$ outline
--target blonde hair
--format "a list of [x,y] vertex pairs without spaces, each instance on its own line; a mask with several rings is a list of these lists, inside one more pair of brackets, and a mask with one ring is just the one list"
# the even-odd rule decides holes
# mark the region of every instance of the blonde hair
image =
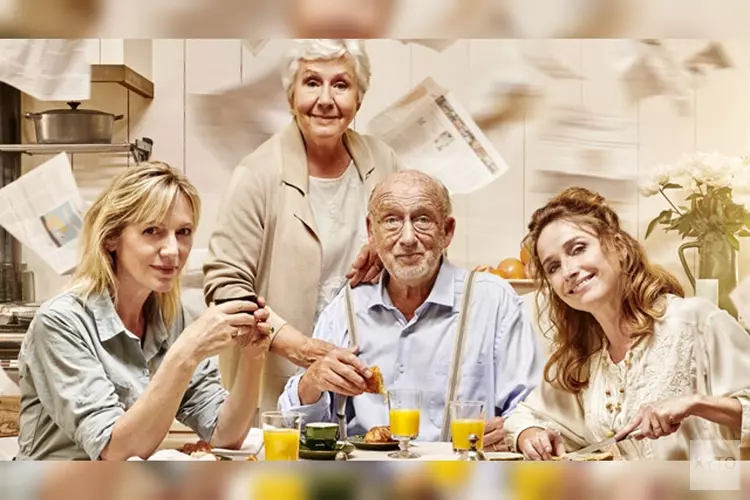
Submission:
[[369,87],[371,74],[370,60],[365,48],[364,42],[360,40],[334,39],[303,39],[296,41],[291,49],[287,52],[282,69],[282,82],[289,101],[292,103],[294,84],[301,60],[309,61],[316,60],[334,60],[345,56],[352,61],[358,83],[358,100],[360,104]]
[[[200,199],[196,189],[184,175],[162,162],[149,162],[130,167],[115,177],[107,188],[89,208],[84,218],[80,244],[81,260],[75,272],[70,288],[84,300],[93,295],[108,292],[117,302],[117,292],[115,276],[116,256],[106,249],[107,242],[120,235],[127,226],[151,221],[162,222],[180,195],[184,195],[192,207],[194,223],[197,227],[200,211]],[[179,277],[170,291],[166,293],[155,293],[155,297],[165,323],[170,326],[181,307]]]
[[544,271],[537,249],[537,245],[540,234],[550,223],[563,219],[591,229],[600,241],[606,258],[618,258],[621,270],[622,295],[622,322],[637,343],[653,333],[654,322],[664,314],[662,297],[668,294],[684,296],[683,290],[678,280],[666,271],[650,263],[642,245],[621,227],[618,215],[608,206],[601,195],[583,188],[574,187],[567,189],[553,198],[543,207],[535,211],[528,227],[530,231],[524,242],[532,257],[529,268],[531,274],[539,286],[536,297],[539,325],[546,321],[551,325],[553,350],[544,370],[545,381],[555,383],[570,393],[578,393],[588,386],[590,373],[589,362],[594,353],[603,347],[604,331],[591,313],[574,309],[564,302],[554,291]]

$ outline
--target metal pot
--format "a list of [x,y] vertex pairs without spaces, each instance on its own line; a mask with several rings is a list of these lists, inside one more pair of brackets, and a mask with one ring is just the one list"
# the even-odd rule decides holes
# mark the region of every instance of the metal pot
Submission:
[[77,109],[81,102],[68,102],[69,109],[59,109],[49,110],[37,113],[25,113],[26,118],[34,121],[37,142],[41,144],[112,144],[112,139],[114,122],[123,118],[125,115],[115,115],[102,111]]

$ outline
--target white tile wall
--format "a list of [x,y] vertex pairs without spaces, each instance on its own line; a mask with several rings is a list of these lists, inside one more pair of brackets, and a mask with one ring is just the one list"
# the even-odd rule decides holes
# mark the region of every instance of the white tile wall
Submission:
[[[613,67],[620,46],[617,40],[553,40],[544,43],[563,63],[584,74],[586,80],[553,81],[538,75],[549,86],[538,110],[517,123],[486,133],[511,168],[507,174],[484,190],[454,199],[459,228],[449,253],[454,261],[462,265],[495,264],[503,258],[516,255],[531,213],[561,188],[576,184],[597,189],[610,198],[627,228],[642,239],[648,222],[665,207],[659,198],[641,198],[634,186],[619,182],[546,174],[536,170],[542,160],[536,135],[540,115],[553,104],[583,104],[601,112],[614,114],[637,121],[638,148],[632,167],[642,173],[657,163],[675,161],[682,153],[700,149],[732,154],[745,154],[750,136],[750,97],[748,93],[750,46],[745,42],[727,41],[736,69],[713,71],[690,96],[695,108],[692,115],[680,116],[667,100],[654,97],[633,105],[624,99]],[[118,125],[117,136],[124,140],[146,135],[155,139],[155,157],[183,169],[203,194],[204,212],[195,247],[204,249],[233,165],[224,165],[201,132],[199,119],[191,109],[191,94],[215,92],[246,80],[269,67],[288,42],[274,41],[255,57],[237,40],[154,40],[152,49],[153,73],[156,95],[152,102],[108,85],[94,85],[94,99],[85,105],[119,113],[128,113],[130,119]],[[510,40],[460,40],[441,53],[391,40],[368,40],[373,72],[372,85],[354,124],[357,130],[366,132],[369,119],[428,75],[455,92],[468,109],[477,103],[477,90],[493,71],[514,67],[520,45],[533,42]],[[88,198],[94,195],[111,173],[124,164],[118,159],[89,157],[74,159],[76,173]],[[689,287],[676,255],[679,237],[657,231],[645,243],[651,258],[677,275]],[[26,259],[37,274],[38,299],[48,298],[63,282],[27,250]],[[702,40],[670,40],[669,47],[682,57],[701,47]],[[91,40],[91,62],[99,62],[118,41]],[[750,273],[749,244],[743,244],[740,274]],[[46,109],[63,103],[40,103],[24,100],[26,109]],[[39,163],[37,158],[26,159],[24,165],[28,169]]]

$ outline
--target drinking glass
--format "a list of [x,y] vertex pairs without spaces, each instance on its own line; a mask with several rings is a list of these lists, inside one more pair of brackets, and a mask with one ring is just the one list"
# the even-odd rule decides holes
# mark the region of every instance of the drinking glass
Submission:
[[301,413],[292,411],[269,411],[262,414],[261,418],[264,438],[265,456],[265,460],[270,461],[298,461],[301,420]]
[[409,442],[419,436],[420,418],[420,412],[422,400],[422,391],[413,389],[397,389],[388,391],[388,396],[389,418],[392,437],[399,441],[399,451],[390,453],[388,457],[399,459],[405,459],[418,458],[419,454],[409,451]]
[[453,448],[454,452],[458,452],[465,451],[470,449],[469,436],[473,434],[479,437],[477,448],[479,450],[483,449],[483,439],[485,428],[485,403],[480,401],[452,401],[449,406],[451,422],[451,429]]

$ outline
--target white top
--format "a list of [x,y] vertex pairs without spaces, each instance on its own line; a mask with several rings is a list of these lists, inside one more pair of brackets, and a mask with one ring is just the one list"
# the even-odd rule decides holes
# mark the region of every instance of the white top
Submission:
[[363,183],[353,162],[340,177],[331,179],[325,178],[310,177],[308,195],[322,248],[322,259],[321,278],[315,319],[346,282],[346,276],[363,245],[367,242],[366,225],[366,201]]
[[[728,441],[740,441],[743,459],[750,450],[750,335],[727,313],[704,299],[669,296],[666,313],[655,325],[654,334],[633,349],[630,368],[624,360],[617,364],[612,362],[606,346],[591,358],[590,386],[578,396],[556,389],[543,381],[509,417],[505,425],[514,442],[521,431],[533,426],[555,429],[561,432],[569,452],[603,440],[626,425],[636,414],[642,405],[674,397],[693,394],[736,397],[742,405],[742,428],[738,434],[728,428],[696,417],[688,417],[674,434],[655,440],[626,440],[618,444],[616,452],[626,459],[650,459],[688,460],[697,454],[695,444],[691,452],[691,440],[700,441],[706,455],[740,457],[736,445]],[[615,410],[611,412],[607,404],[612,404]],[[615,411],[619,402],[622,411]]]

